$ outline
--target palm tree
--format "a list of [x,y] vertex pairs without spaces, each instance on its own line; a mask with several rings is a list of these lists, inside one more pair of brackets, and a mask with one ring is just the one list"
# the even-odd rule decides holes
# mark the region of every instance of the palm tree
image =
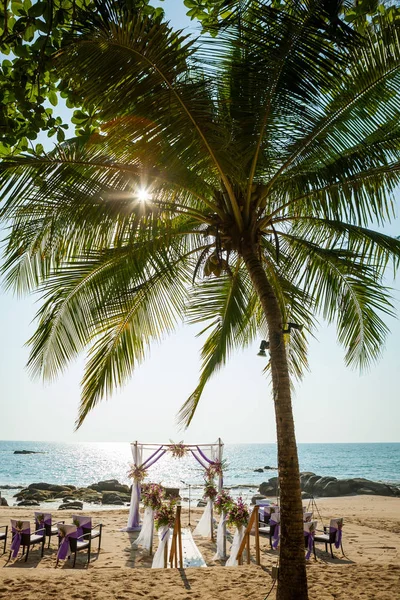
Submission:
[[[364,38],[356,38],[317,0],[305,3],[295,0],[283,10],[273,9],[264,1],[251,1],[218,37],[198,43],[164,22],[107,2],[99,2],[98,16],[83,23],[55,58],[63,85],[72,87],[102,126],[92,138],[67,141],[48,154],[19,156],[1,163],[2,216],[10,225],[4,268],[7,284],[18,291],[39,290],[42,294],[38,328],[31,340],[29,367],[33,374],[53,379],[80,352],[88,350],[78,427],[96,404],[129,378],[152,340],[159,339],[184,318],[204,325],[203,365],[198,386],[182,408],[179,419],[189,425],[208,379],[223,365],[232,349],[249,344],[260,332],[268,336],[277,433],[282,528],[277,599],[305,600],[307,593],[299,470],[291,401],[291,375],[300,376],[306,362],[306,332],[311,332],[319,315],[336,324],[348,365],[368,366],[378,355],[387,331],[381,315],[393,309],[381,279],[389,261],[399,262],[400,242],[370,228],[392,217],[391,195],[400,178],[400,122],[399,118],[400,52],[398,24],[375,18]],[[289,322],[305,326],[288,335]]]

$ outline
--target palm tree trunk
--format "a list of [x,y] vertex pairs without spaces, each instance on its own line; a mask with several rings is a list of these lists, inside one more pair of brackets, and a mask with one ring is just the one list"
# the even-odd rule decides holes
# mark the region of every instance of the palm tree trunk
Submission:
[[280,559],[278,581],[277,600],[307,600],[308,596],[304,546],[303,517],[297,449],[291,400],[290,381],[283,331],[282,315],[273,289],[267,277],[253,245],[242,247],[242,255],[250,276],[263,308],[268,325],[271,362],[271,368],[277,432],[278,465],[281,505],[281,526]]

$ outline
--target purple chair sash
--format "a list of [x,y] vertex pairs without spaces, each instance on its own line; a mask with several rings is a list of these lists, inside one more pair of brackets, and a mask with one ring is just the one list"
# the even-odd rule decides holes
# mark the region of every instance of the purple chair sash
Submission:
[[76,531],[77,532],[72,532],[67,534],[63,537],[57,553],[57,560],[65,560],[67,557],[69,549],[69,538],[77,538],[78,536],[78,532]]
[[21,541],[22,534],[30,534],[30,528],[29,528],[22,530],[12,527],[12,531],[14,535],[11,544],[12,558],[16,558],[20,549]]
[[276,550],[279,544],[280,532],[280,524],[275,522],[271,516],[270,522],[270,526],[276,525],[275,526],[273,537],[272,548]]
[[310,557],[313,549],[313,545],[315,533],[315,531],[311,531],[313,532],[304,532],[304,535],[308,538],[307,543],[308,543],[307,548],[306,560],[309,560]]
[[340,524],[337,528],[335,527],[330,527],[330,530],[329,528],[330,533],[335,533],[336,531],[336,535],[334,544],[336,549],[339,549],[341,545],[342,541],[342,529]]

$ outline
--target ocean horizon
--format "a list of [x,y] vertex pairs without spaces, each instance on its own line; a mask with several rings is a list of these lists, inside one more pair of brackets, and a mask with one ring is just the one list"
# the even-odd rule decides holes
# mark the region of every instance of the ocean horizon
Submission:
[[[101,480],[116,479],[125,485],[130,483],[127,473],[132,459],[129,442],[50,442],[28,441],[0,441],[0,490],[3,496],[13,503],[13,490],[5,490],[3,485],[24,487],[32,483],[43,482],[55,484],[67,484],[84,487]],[[300,471],[311,471],[322,476],[333,476],[339,479],[358,477],[400,485],[400,443],[308,443],[298,444]],[[224,475],[224,484],[248,500],[262,482],[276,475],[276,444],[224,444],[224,458],[228,464]],[[147,480],[161,483],[170,487],[178,487],[184,490],[191,486],[193,500],[201,499],[203,484],[203,472],[193,457],[187,456],[181,459],[165,456],[149,469]],[[39,454],[14,454],[14,450],[31,450]],[[254,470],[269,467],[261,473]]]

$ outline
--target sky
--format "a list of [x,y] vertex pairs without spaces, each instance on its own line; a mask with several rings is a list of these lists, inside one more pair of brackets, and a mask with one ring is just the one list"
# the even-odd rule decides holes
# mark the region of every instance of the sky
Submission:
[[[158,345],[154,344],[145,363],[137,369],[129,383],[90,413],[82,427],[75,433],[74,424],[78,409],[84,361],[83,356],[53,383],[45,383],[31,379],[26,367],[29,351],[25,344],[35,329],[34,317],[39,305],[34,297],[16,298],[2,286],[0,292],[0,440],[96,441],[117,441],[168,442],[168,440],[207,443],[221,437],[225,443],[276,442],[275,423],[270,381],[262,372],[266,360],[257,356],[259,341],[231,357],[227,365],[209,382],[190,428],[184,432],[176,426],[176,415],[180,407],[194,389],[199,376],[201,343],[193,326],[185,326]],[[309,352],[310,371],[294,389],[293,405],[298,443],[325,442],[400,442],[400,416],[399,385],[395,376],[400,370],[400,321],[386,317],[390,332],[381,360],[365,375],[344,366],[344,349],[338,345],[334,327],[321,323],[316,333],[317,339],[311,341]],[[162,4],[173,26],[195,28],[184,14],[183,2],[176,0],[166,0]],[[397,311],[400,303],[400,281],[387,280],[394,291]],[[391,235],[400,235],[400,219],[384,229]],[[400,206],[400,191],[397,195],[397,205]]]

